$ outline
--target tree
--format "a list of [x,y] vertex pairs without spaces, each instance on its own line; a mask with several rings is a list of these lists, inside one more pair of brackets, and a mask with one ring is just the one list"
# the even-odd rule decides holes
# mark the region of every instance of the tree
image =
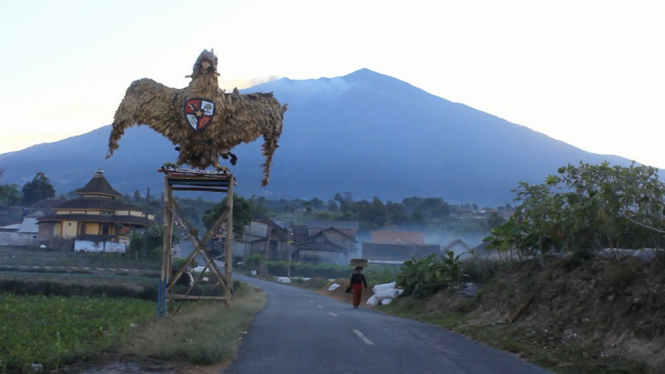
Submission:
[[515,213],[507,223],[492,230],[492,236],[483,240],[490,243],[490,248],[497,248],[502,251],[514,248],[543,256],[549,249],[560,249],[573,252],[584,257],[605,248],[663,248],[662,237],[664,231],[665,185],[659,178],[656,169],[648,166],[612,167],[607,163],[591,165],[580,162],[579,166],[569,165],[558,169],[558,175],[550,175],[544,184],[536,185],[520,182],[517,193]]
[[324,208],[325,207],[325,203],[320,199],[317,197],[314,198],[309,201],[309,202],[311,206],[314,210],[320,210]]
[[[233,231],[236,238],[240,238],[244,233],[244,226],[249,225],[252,218],[251,207],[249,202],[245,198],[241,197],[234,193],[233,196]],[[225,211],[227,206],[227,197],[224,197],[220,203],[216,204],[213,208],[206,211],[202,219],[203,223],[208,231]]]
[[331,212],[335,212],[338,211],[338,206],[334,199],[329,199],[327,205],[327,210]]
[[487,224],[490,229],[497,228],[504,224],[505,223],[505,219],[499,215],[497,211],[491,211],[490,216],[487,220]]
[[0,185],[0,205],[11,206],[15,206],[21,204],[21,193],[19,189],[19,186],[15,184],[9,185]]
[[[251,218],[254,219],[260,219],[265,217],[268,213],[268,208],[264,205],[265,199],[263,198],[256,199],[253,195],[248,201]],[[235,218],[235,209],[234,210],[234,220]],[[235,207],[235,201],[233,206]]]
[[55,197],[55,190],[46,176],[43,172],[38,172],[31,182],[26,183],[22,188],[23,196],[21,203],[24,206],[28,206],[47,198]]

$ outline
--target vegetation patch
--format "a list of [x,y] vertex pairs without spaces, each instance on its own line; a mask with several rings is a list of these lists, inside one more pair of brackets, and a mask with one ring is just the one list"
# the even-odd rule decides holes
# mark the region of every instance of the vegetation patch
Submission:
[[0,332],[0,373],[29,373],[33,363],[42,365],[45,372],[57,369],[62,365],[94,354],[112,346],[123,333],[130,329],[132,323],[141,323],[154,314],[156,309],[156,303],[147,301],[126,298],[86,297],[66,297],[20,296],[4,293],[0,295],[0,320],[4,321]]
[[389,305],[381,308],[393,314],[435,324],[464,334],[474,339],[503,350],[514,353],[535,364],[563,374],[582,373],[662,373],[665,368],[662,352],[665,347],[665,320],[661,312],[665,309],[665,259],[658,258],[650,262],[629,258],[618,261],[598,258],[580,262],[576,259],[548,258],[544,268],[538,260],[517,262],[487,285],[474,297],[462,297],[455,294],[455,288],[444,288],[436,293],[424,296],[413,293],[399,298]]
[[235,347],[246,328],[254,313],[264,307],[267,299],[263,290],[250,286],[245,286],[235,292],[230,306],[217,302],[198,302],[186,304],[177,314],[167,314],[166,318],[155,320],[135,330],[126,344],[119,348],[119,352],[125,355],[136,356],[138,351],[139,357],[151,357],[170,361],[181,360],[200,365],[208,365],[230,360],[235,358]]

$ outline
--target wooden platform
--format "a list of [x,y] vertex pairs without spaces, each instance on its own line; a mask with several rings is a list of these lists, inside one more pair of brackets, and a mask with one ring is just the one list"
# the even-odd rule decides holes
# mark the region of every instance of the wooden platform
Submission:
[[[165,188],[164,193],[164,243],[158,305],[158,316],[165,316],[167,309],[167,301],[204,300],[224,300],[229,305],[232,295],[232,245],[233,229],[232,222],[234,177],[228,171],[181,169],[171,169],[163,168],[157,171],[164,173]],[[227,202],[226,210],[205,234],[203,238],[199,238],[198,232],[189,222],[173,195],[173,191],[201,191],[220,192],[226,194]],[[184,260],[183,269],[192,264],[196,256],[200,255],[205,261],[204,271],[196,278],[185,294],[174,294],[174,286],[183,273],[181,269],[172,276],[172,253],[174,228],[176,224],[185,231],[191,242],[195,245],[195,250]],[[214,237],[218,229],[224,226],[226,231],[226,253],[224,274],[217,266],[210,252],[206,247],[208,242]],[[217,280],[224,293],[223,297],[206,297],[190,295],[195,285],[201,281],[203,273],[208,269]],[[182,303],[175,309],[176,313]]]

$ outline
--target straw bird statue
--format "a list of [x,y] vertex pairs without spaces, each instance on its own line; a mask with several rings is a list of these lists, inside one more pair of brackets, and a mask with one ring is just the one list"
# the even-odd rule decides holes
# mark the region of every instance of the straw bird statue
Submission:
[[264,186],[268,183],[273,154],[282,131],[283,115],[288,105],[283,106],[269,93],[240,94],[235,88],[232,93],[227,93],[218,86],[217,58],[212,51],[204,50],[195,62],[188,87],[181,89],[170,88],[147,78],[134,81],[127,90],[125,96],[115,114],[109,141],[108,159],[118,147],[118,141],[124,133],[125,129],[135,125],[146,125],[165,136],[175,145],[180,154],[175,164],[178,167],[184,164],[201,169],[213,166],[219,170],[227,169],[219,165],[218,159],[231,157],[231,162],[235,165],[235,155],[230,153],[231,149],[242,142],[250,143],[263,134],[262,152],[266,159],[263,165],[264,178],[261,182]]

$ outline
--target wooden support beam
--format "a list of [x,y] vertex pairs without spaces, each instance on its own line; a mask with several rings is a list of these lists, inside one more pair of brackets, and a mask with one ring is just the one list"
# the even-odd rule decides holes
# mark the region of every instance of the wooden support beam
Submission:
[[[181,300],[175,311],[177,313],[185,300],[225,300],[227,305],[230,304],[232,292],[232,248],[233,228],[232,221],[234,177],[228,173],[224,174],[211,173],[207,171],[179,171],[161,170],[165,175],[164,204],[164,244],[162,258],[162,277],[160,281],[160,291],[158,313],[161,318],[165,315],[167,301]],[[173,196],[173,191],[204,191],[221,192],[227,194],[227,209],[212,226],[204,236],[200,238]],[[191,254],[186,258],[182,268],[177,271],[175,275],[171,277],[174,226],[175,222],[179,223],[195,247]],[[218,228],[226,222],[226,252],[225,275],[221,272],[206,246],[213,238]],[[184,295],[172,293],[176,283],[182,275],[185,268],[191,264],[198,255],[202,256],[205,262],[204,271],[198,275]],[[225,296],[194,296],[190,295],[195,285],[201,281],[203,274],[208,268],[215,275]]]
[[226,300],[226,296],[187,296],[179,294],[167,294],[167,299],[178,300]]
[[232,267],[233,255],[232,257],[233,247],[233,236],[234,238],[233,225],[233,177],[231,177],[231,182],[228,187],[227,204],[228,219],[226,221],[225,261],[225,270],[227,290],[226,296],[227,296],[226,304],[230,306],[230,302],[233,292]]

